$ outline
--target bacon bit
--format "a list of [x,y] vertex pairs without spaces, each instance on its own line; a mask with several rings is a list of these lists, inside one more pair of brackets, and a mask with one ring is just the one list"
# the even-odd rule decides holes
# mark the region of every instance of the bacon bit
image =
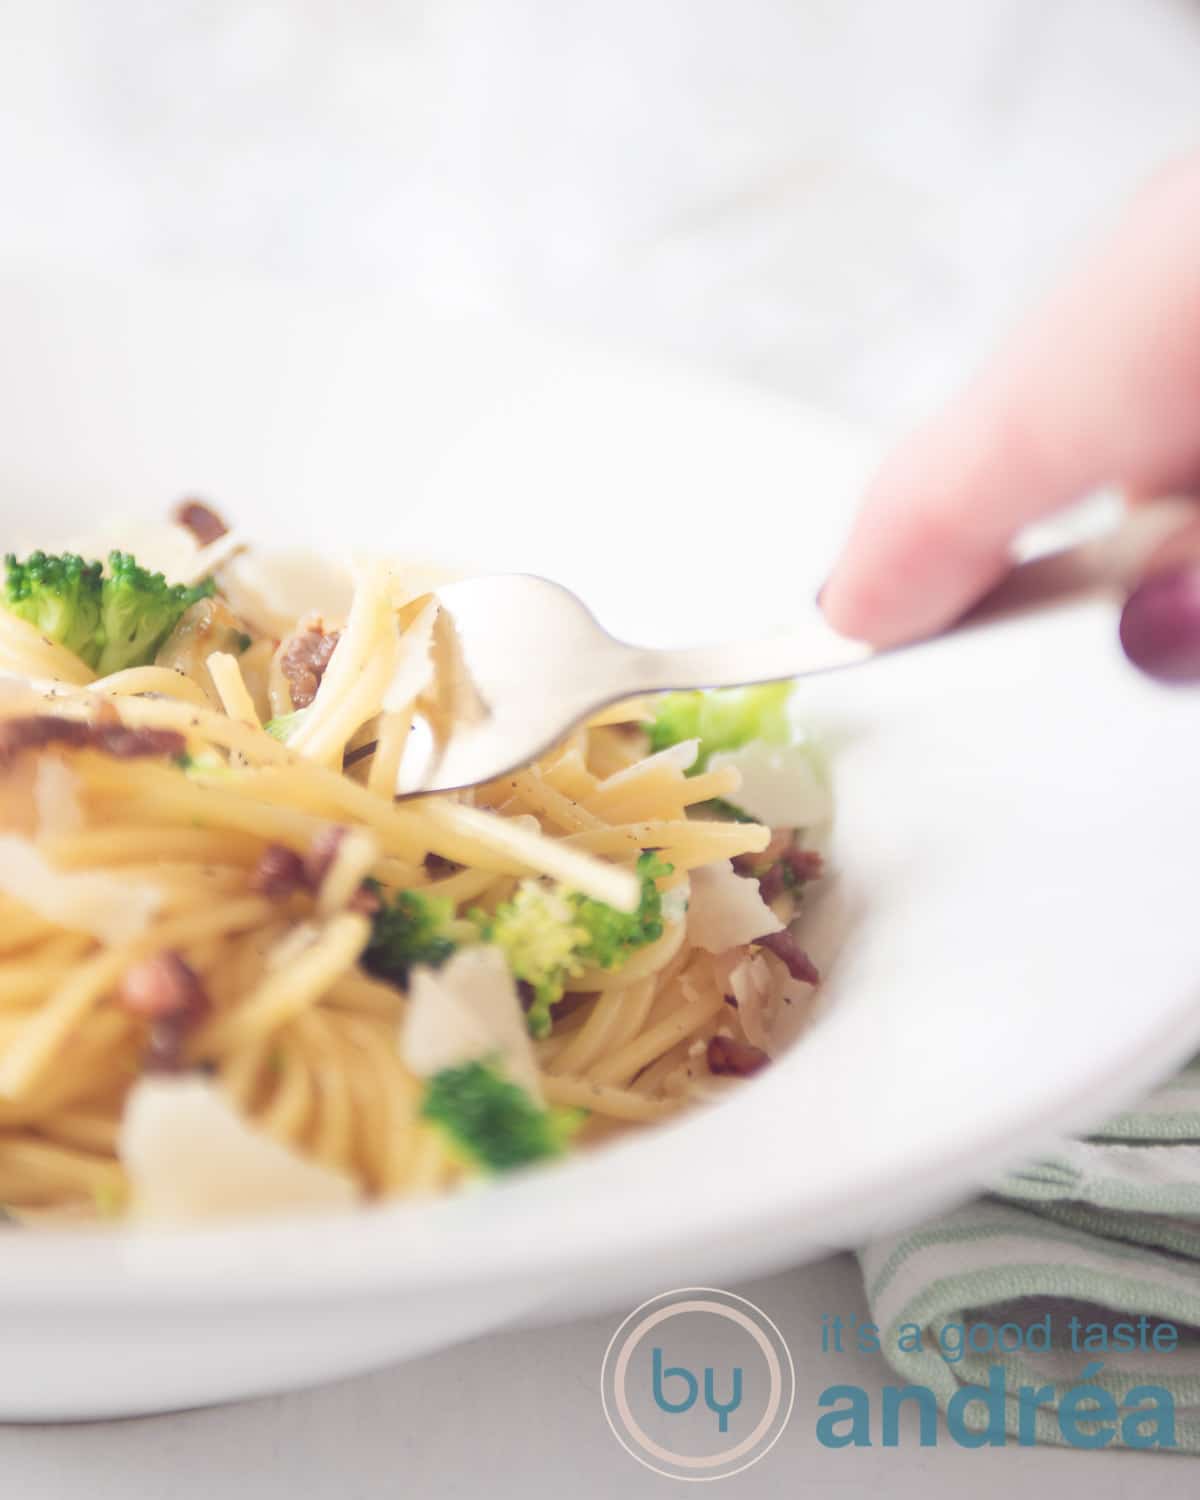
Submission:
[[164,950],[132,964],[123,974],[118,989],[119,1004],[130,1013],[152,1019],[183,1013],[202,1014],[208,1010],[208,1001],[201,981],[176,950]]
[[185,1047],[189,1034],[211,1009],[210,1000],[202,981],[175,950],[165,950],[133,964],[122,976],[118,990],[118,1002],[126,1011],[151,1021],[144,1066],[151,1071],[176,1071],[182,1066]]
[[706,1050],[706,1059],[709,1070],[713,1075],[747,1077],[756,1073],[766,1066],[770,1060],[767,1054],[759,1048],[736,1039],[715,1034],[708,1042]]
[[112,699],[106,696],[100,696],[96,701],[92,722],[98,726],[116,726],[122,723],[120,716]]
[[309,706],[314,699],[326,669],[340,638],[340,632],[325,633],[321,628],[311,628],[292,636],[286,643],[279,659],[279,667],[289,686],[293,709],[298,710]]
[[[250,889],[271,899],[280,899],[298,890],[317,891],[331,868],[346,830],[342,825],[326,829],[316,837],[307,855],[302,857],[282,844],[270,844],[265,848],[250,880]],[[378,893],[368,884],[363,883],[346,904],[347,909],[370,917],[380,909],[381,903]]]
[[792,847],[759,878],[760,894],[769,905],[786,892],[795,889],[820,876],[823,866],[822,856],[815,851]]
[[819,983],[819,972],[809,956],[799,945],[794,937],[786,930],[768,934],[756,940],[757,945],[775,954],[785,965],[792,978],[813,985]]
[[763,900],[770,904],[786,892],[820,876],[823,864],[821,856],[815,851],[801,849],[795,843],[796,829],[775,830],[766,848],[758,854],[746,854],[735,857],[732,862],[735,873],[758,880]]
[[187,741],[180,732],[161,728],[105,725],[91,725],[93,733],[89,742],[90,747],[120,759],[183,754]]
[[227,534],[229,528],[219,514],[204,502],[196,499],[185,499],[178,504],[171,513],[171,519],[191,533],[200,547],[206,546]]
[[5,720],[0,726],[0,761],[9,762],[24,750],[41,748],[51,743],[58,743],[73,747],[86,745],[90,736],[90,726],[82,722],[60,719],[48,716],[24,716]]
[[798,884],[821,877],[823,871],[823,857],[818,851],[799,848],[794,846],[785,853],[783,861]]
[[748,853],[736,856],[731,861],[736,873],[747,876],[759,877],[774,865],[794,843],[798,831],[793,828],[772,829],[771,838],[763,850],[756,853]]
[[309,884],[304,861],[297,853],[283,845],[272,843],[265,848],[251,877],[249,884],[252,891],[272,899],[280,899]]
[[314,890],[319,888],[335,859],[346,830],[342,825],[327,827],[317,834],[303,862],[304,874],[308,883]]
[[72,748],[91,748],[120,759],[148,756],[163,756],[182,753],[187,742],[178,731],[145,727],[135,728],[112,722],[106,717],[91,723],[60,718],[50,715],[33,715],[11,718],[0,722],[0,765],[8,764],[25,749],[39,749],[53,743]]

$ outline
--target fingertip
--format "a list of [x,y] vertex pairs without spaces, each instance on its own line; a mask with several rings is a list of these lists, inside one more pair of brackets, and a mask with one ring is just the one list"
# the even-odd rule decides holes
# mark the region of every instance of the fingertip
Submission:
[[1119,636],[1124,653],[1135,666],[1158,681],[1180,684],[1200,682],[1200,520],[1177,531],[1155,550],[1147,563],[1145,575],[1126,601],[1121,614]]

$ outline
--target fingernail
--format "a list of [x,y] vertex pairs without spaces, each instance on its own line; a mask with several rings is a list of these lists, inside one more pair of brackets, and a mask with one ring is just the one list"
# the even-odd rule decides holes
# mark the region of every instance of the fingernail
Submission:
[[1120,640],[1127,657],[1139,669],[1158,680],[1171,683],[1200,683],[1200,564],[1193,563],[1155,573],[1140,584],[1128,598],[1121,615]]

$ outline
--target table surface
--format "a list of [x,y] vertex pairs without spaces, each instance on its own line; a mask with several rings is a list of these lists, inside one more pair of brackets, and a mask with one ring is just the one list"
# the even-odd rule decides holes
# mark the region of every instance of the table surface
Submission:
[[[14,0],[0,15],[0,86],[13,127],[0,135],[0,184],[10,211],[0,238],[0,269],[37,265],[261,272],[320,284],[407,285],[449,306],[496,305],[558,327],[679,354],[888,428],[908,423],[958,380],[990,339],[1153,163],[1200,137],[1200,8],[1189,0],[809,0],[668,0],[560,8],[530,0],[362,0],[333,12],[317,0],[215,0],[202,8]],[[664,1495],[670,1483],[636,1467],[605,1428],[598,1400],[598,1361],[620,1313],[563,1328],[508,1333],[327,1389],[172,1417],[62,1428],[0,1427],[0,1464],[10,1496],[208,1497],[226,1490],[263,1496],[555,1496]],[[823,1450],[813,1438],[814,1396],[832,1377],[808,1338],[825,1311],[864,1312],[853,1261],[844,1255],[741,1289],[786,1328],[797,1360],[797,1413],[777,1449],[727,1486],[731,1494],[914,1494],[968,1487],[975,1496],[1007,1495],[1024,1484],[1096,1500],[1190,1493],[1194,1472],[1184,1459],[1052,1450],[920,1448],[910,1428],[898,1450]],[[846,1355],[836,1376],[878,1391],[887,1374],[877,1358]]]
[[[678,1483],[644,1470],[618,1446],[603,1418],[599,1392],[600,1359],[622,1313],[558,1328],[515,1332],[484,1339],[405,1365],[316,1390],[172,1416],[60,1427],[0,1426],[0,1464],[10,1496],[86,1496],[93,1500],[207,1500],[222,1494],[253,1495],[256,1500],[373,1500],[392,1494],[444,1500],[494,1495],[523,1500],[605,1500],[678,1494]],[[787,1335],[796,1363],[797,1391],[794,1415],[782,1438],[760,1463],[719,1485],[719,1493],[740,1497],[910,1495],[968,1493],[976,1500],[1053,1491],[1065,1500],[1163,1500],[1195,1493],[1195,1469],[1190,1459],[1152,1454],[1092,1453],[1042,1448],[964,1449],[955,1446],[943,1427],[937,1447],[920,1448],[912,1420],[902,1424],[897,1448],[825,1449],[814,1438],[817,1395],[835,1381],[855,1384],[874,1394],[889,1378],[878,1357],[847,1354],[835,1360],[816,1351],[824,1313],[866,1314],[854,1261],[846,1254],[735,1289],[764,1309]]]

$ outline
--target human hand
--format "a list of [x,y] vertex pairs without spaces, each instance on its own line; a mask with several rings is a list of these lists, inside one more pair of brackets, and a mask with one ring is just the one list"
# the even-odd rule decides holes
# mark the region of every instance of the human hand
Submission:
[[[1171,493],[1200,493],[1200,157],[1164,172],[1135,197],[1116,233],[1032,316],[970,386],[949,407],[892,453],[870,486],[846,546],[821,598],[834,628],[880,645],[933,633],[959,615],[1010,567],[1012,540],[1023,527],[1105,484],[1119,484],[1134,501]],[[1125,603],[1120,636],[1130,658],[1149,673],[1171,680],[1200,680],[1200,519],[1152,558],[1145,580]]]

